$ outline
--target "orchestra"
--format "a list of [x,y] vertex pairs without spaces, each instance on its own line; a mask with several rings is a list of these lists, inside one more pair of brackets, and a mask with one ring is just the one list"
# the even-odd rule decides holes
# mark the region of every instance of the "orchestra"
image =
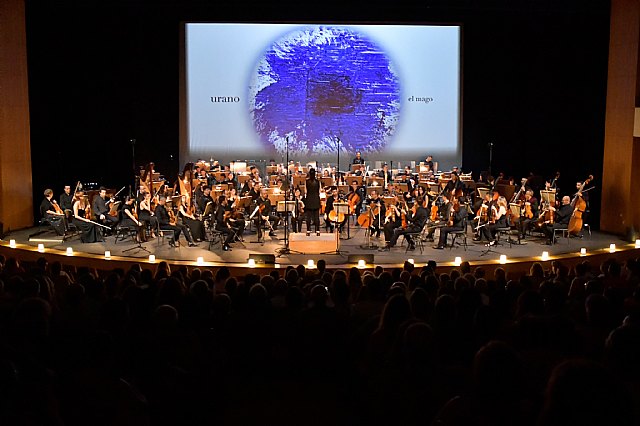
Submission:
[[320,218],[322,214],[326,232],[342,231],[351,218],[355,225],[367,230],[366,235],[377,238],[384,236],[384,251],[389,251],[397,245],[400,236],[404,236],[409,250],[414,250],[416,233],[424,241],[437,241],[433,249],[446,248],[448,234],[466,229],[467,219],[473,226],[474,240],[493,247],[499,229],[513,229],[520,239],[543,237],[546,244],[553,244],[554,230],[570,228],[570,234],[581,236],[583,216],[588,210],[588,185],[594,177],[576,183],[575,194],[561,195],[557,184],[559,172],[551,179],[538,179],[543,188],[534,184],[530,176],[522,179],[521,185],[514,185],[515,179],[501,173],[495,178],[483,171],[476,183],[471,180],[471,173],[465,174],[457,166],[446,172],[438,171],[438,164],[429,154],[422,163],[413,165],[378,162],[375,168],[357,151],[346,172],[331,164],[289,162],[277,165],[272,159],[263,171],[255,164],[247,164],[246,170],[233,165],[224,165],[216,160],[187,163],[176,181],[166,180],[156,171],[154,162],[141,167],[137,189],[121,199],[118,192],[101,187],[96,191],[86,193],[79,181],[73,193],[70,185],[65,185],[58,203],[53,198],[53,190],[47,189],[40,207],[40,216],[60,236],[69,232],[69,221],[80,231],[82,243],[104,241],[104,235],[111,235],[117,226],[136,228],[136,241],[141,243],[156,237],[157,230],[174,231],[169,245],[177,247],[180,234],[184,235],[190,248],[202,241],[211,241],[211,231],[223,233],[222,251],[230,251],[232,243],[242,241],[244,232],[255,232],[260,240],[265,229],[273,237],[282,219],[290,226],[288,232],[301,233],[305,221],[307,234],[320,232]]

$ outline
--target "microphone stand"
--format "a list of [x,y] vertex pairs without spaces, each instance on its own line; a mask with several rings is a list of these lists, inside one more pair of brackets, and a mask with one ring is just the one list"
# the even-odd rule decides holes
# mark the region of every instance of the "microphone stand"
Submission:
[[[292,180],[290,175],[289,164],[289,138],[290,137],[286,136],[286,158],[287,176],[286,174],[287,189],[285,192],[284,213],[285,211],[285,223],[284,225],[285,229],[284,238],[285,246],[276,250],[277,256],[278,257],[291,253],[292,251],[289,246],[289,217],[288,202],[292,192]],[[297,200],[295,200],[296,204],[295,207],[297,210]]]
[[493,142],[489,142],[488,146],[489,148],[489,162],[488,173],[491,177],[492,175],[492,160]]

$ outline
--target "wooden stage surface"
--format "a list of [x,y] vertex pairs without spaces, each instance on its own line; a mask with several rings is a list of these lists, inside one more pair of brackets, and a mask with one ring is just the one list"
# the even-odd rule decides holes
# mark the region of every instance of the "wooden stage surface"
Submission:
[[[640,257],[640,250],[616,236],[595,232],[582,238],[560,238],[554,246],[542,245],[542,236],[532,236],[522,241],[522,245],[511,245],[504,242],[487,254],[485,245],[472,242],[472,234],[468,232],[468,247],[457,246],[443,250],[432,249],[434,243],[425,241],[423,254],[417,249],[413,251],[405,251],[406,245],[397,246],[387,252],[367,248],[367,240],[365,230],[353,226],[350,230],[350,239],[340,239],[340,254],[303,254],[291,253],[276,257],[276,265],[265,265],[274,268],[300,264],[307,265],[308,259],[325,259],[329,268],[346,268],[355,266],[355,261],[349,262],[349,257],[367,254],[375,256],[373,263],[367,263],[367,268],[379,265],[389,268],[401,266],[407,259],[412,259],[417,266],[421,266],[429,260],[435,260],[439,265],[452,267],[457,256],[473,265],[487,265],[489,270],[499,266],[500,255],[506,255],[508,265],[519,265],[521,270],[529,267],[532,262],[541,261],[542,251],[548,251],[549,260],[563,259],[573,263],[581,260],[580,249],[585,248],[587,252],[586,258],[596,262],[610,256],[610,244],[616,244],[616,257]],[[188,247],[181,236],[182,247],[170,248],[166,238],[154,239],[141,245],[149,252],[136,247],[136,243],[129,239],[116,242],[113,236],[107,237],[104,243],[82,243],[78,235],[63,241],[49,230],[29,239],[39,229],[30,228],[12,232],[6,236],[0,244],[0,253],[11,257],[9,245],[11,239],[15,240],[18,249],[23,251],[22,259],[34,259],[43,255],[37,251],[38,244],[44,244],[44,253],[48,259],[56,258],[70,264],[87,264],[100,269],[111,269],[120,261],[122,267],[135,263],[149,263],[149,253],[156,257],[155,263],[165,260],[172,264],[196,266],[198,257],[202,258],[201,266],[217,266],[226,265],[232,268],[246,268],[250,254],[278,254],[278,250],[284,247],[284,229],[279,229],[276,237],[267,237],[265,243],[258,243],[256,234],[244,233],[244,243],[232,243],[232,251],[224,252],[218,242],[209,251],[209,242],[200,242],[197,247]],[[372,238],[372,245],[383,247],[384,240]],[[105,251],[110,251],[111,259],[105,260]],[[66,250],[70,247],[74,255],[66,256]]]

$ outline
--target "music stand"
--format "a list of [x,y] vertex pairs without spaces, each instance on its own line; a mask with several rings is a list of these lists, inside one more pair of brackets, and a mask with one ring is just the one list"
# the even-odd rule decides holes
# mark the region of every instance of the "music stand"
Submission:
[[276,250],[277,256],[275,257],[280,257],[286,254],[294,253],[299,254],[303,254],[302,252],[291,250],[289,247],[289,213],[295,213],[297,201],[278,201],[276,211],[280,213],[285,213],[285,229],[284,238],[285,246]]
[[[348,226],[349,204],[346,202],[334,202],[333,207],[336,214],[336,220],[339,216],[341,212],[345,216]],[[335,251],[328,252],[320,254],[336,254],[343,255],[344,252],[340,250],[340,229],[339,222],[335,221],[334,231],[335,235],[336,247]]]
[[[360,249],[378,249],[378,245],[371,241],[371,227],[373,222],[372,203],[367,206],[367,213],[369,217],[369,225],[365,233],[367,241],[367,245],[360,245]],[[378,213],[378,226],[380,229],[380,206],[379,202],[373,204],[374,205],[378,205],[379,209]]]

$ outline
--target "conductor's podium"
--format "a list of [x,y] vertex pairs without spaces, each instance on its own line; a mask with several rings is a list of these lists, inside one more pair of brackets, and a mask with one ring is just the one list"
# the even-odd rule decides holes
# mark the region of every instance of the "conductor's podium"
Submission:
[[290,241],[290,249],[305,254],[319,254],[332,252],[336,250],[336,234],[332,233],[321,233],[319,236],[314,233],[308,236],[304,233],[292,233],[289,235]]

